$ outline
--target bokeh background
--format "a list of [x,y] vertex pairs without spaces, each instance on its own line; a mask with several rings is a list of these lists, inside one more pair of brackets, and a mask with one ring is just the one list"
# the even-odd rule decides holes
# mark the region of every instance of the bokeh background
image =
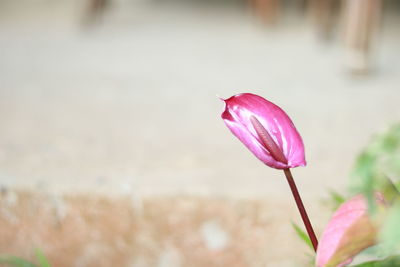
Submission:
[[356,156],[374,135],[399,120],[400,85],[400,6],[398,1],[362,0],[251,0],[0,0],[0,253],[34,259],[35,248],[40,248],[54,266],[130,266],[141,267],[230,266],[309,266],[309,249],[297,238],[290,221],[302,224],[282,172],[263,166],[229,131],[219,117],[224,105],[218,98],[244,92],[260,94],[283,108],[292,118],[304,140],[308,167],[292,170],[318,236],[322,232],[331,212],[322,204],[330,190],[343,191],[347,189],[348,178]]

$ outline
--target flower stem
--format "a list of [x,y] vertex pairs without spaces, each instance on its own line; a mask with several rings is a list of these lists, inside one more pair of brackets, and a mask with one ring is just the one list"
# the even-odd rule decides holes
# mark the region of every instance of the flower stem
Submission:
[[284,173],[286,177],[296,203],[307,232],[312,244],[315,251],[317,251],[318,243],[318,241],[306,211],[298,191],[295,182],[291,173],[290,169],[288,168],[289,169],[284,169]]

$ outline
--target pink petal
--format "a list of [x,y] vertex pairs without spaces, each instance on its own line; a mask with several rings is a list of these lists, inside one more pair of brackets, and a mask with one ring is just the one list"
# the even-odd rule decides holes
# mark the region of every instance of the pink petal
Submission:
[[[274,168],[281,169],[289,168],[306,165],[303,142],[293,123],[284,111],[274,104],[259,96],[248,93],[243,93],[231,97],[225,100],[225,109],[221,116],[227,126],[236,137],[259,159],[267,165]],[[256,117],[266,130],[283,153],[287,160],[287,164],[274,159],[271,154],[262,143],[250,120],[251,116]]]

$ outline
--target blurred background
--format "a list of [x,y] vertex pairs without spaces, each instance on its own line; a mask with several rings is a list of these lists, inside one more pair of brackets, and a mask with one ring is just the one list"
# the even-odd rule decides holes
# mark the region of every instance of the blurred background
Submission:
[[259,94],[283,108],[291,117],[304,140],[308,167],[292,170],[318,236],[322,231],[331,213],[320,203],[330,190],[346,190],[349,174],[357,155],[373,136],[399,120],[400,85],[400,2],[395,0],[75,0],[0,0],[0,253],[33,259],[36,248],[40,248],[54,266],[133,266],[137,267],[232,266],[309,266],[308,249],[296,236],[290,222],[302,224],[282,172],[263,166],[225,127],[220,117],[224,105],[216,95],[225,98],[244,91]]

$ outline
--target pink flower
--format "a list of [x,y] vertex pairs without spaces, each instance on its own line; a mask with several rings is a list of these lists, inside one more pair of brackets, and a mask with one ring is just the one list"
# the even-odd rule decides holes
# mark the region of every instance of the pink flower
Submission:
[[227,126],[231,131],[256,157],[269,166],[278,169],[286,169],[306,165],[303,142],[302,139],[288,115],[279,107],[260,96],[248,93],[243,93],[231,97],[225,100],[225,109],[221,116]]

